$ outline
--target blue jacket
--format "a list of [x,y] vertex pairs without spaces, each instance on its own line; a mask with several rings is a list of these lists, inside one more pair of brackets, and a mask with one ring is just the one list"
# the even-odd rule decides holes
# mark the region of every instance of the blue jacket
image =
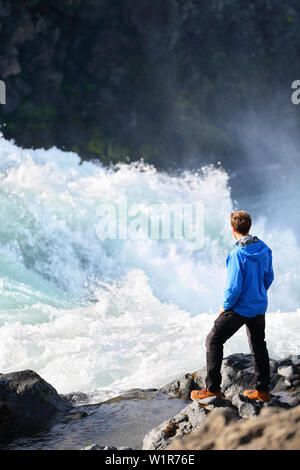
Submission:
[[[247,236],[236,242],[235,246],[227,258],[226,262],[227,266],[227,281],[225,290],[223,306],[225,310],[232,310],[241,315],[248,317],[253,317],[259,314],[265,314],[268,304],[267,291],[273,281],[274,277],[272,262],[272,251],[265,243],[256,237]],[[244,239],[251,244],[242,245]]]

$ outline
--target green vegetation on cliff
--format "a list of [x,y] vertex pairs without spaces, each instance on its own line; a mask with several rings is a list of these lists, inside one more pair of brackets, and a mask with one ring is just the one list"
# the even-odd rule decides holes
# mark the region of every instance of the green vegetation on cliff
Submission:
[[100,158],[104,163],[132,160],[142,157],[159,166],[182,165],[187,161],[229,159],[240,154],[239,143],[232,124],[249,111],[265,113],[266,120],[291,112],[290,93],[291,82],[298,78],[300,42],[300,4],[295,0],[253,0],[246,2],[235,0],[215,0],[211,1],[185,0],[69,0],[53,1],[31,0],[27,2],[0,0],[0,78],[5,81],[7,88],[7,104],[0,107],[0,117],[5,137],[14,138],[19,145],[33,147],[54,145],[67,149],[77,149],[82,158]]

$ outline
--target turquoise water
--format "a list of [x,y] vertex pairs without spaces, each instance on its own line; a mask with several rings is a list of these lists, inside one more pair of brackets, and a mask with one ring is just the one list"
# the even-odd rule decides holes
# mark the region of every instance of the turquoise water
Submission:
[[[186,372],[196,370],[205,363],[204,341],[221,303],[225,279],[225,258],[232,245],[228,216],[234,205],[232,200],[226,172],[220,168],[206,167],[192,173],[187,171],[175,176],[158,172],[155,168],[142,164],[120,165],[109,169],[86,161],[81,165],[77,154],[55,149],[23,149],[1,137],[0,149],[0,372],[6,372],[28,368],[34,369],[62,393],[81,391],[90,392],[93,402],[108,398],[132,387],[158,387]],[[204,247],[193,251],[186,241],[142,239],[100,240],[96,230],[101,219],[97,211],[101,203],[116,205],[125,196],[129,205],[141,203],[145,214],[149,205],[203,202],[204,209]],[[271,357],[275,358],[292,353],[300,353],[300,322],[299,318],[300,296],[300,253],[295,233],[281,227],[267,233],[268,219],[256,217],[252,232],[263,238],[273,249],[276,278],[271,290],[267,326],[267,338]],[[241,330],[225,345],[225,353],[249,352],[245,331]]]

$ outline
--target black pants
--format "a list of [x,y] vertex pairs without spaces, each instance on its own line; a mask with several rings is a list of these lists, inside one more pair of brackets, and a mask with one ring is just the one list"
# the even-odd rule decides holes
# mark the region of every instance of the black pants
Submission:
[[233,311],[229,310],[220,315],[214,323],[214,326],[206,339],[206,345],[207,351],[206,355],[207,363],[207,367],[206,388],[211,391],[219,391],[221,383],[221,368],[223,356],[223,345],[240,327],[246,324],[248,339],[251,351],[254,357],[254,362],[256,374],[256,389],[262,391],[268,391],[270,380],[270,376],[269,357],[265,340],[265,315],[258,315],[252,318],[248,318],[240,315]]

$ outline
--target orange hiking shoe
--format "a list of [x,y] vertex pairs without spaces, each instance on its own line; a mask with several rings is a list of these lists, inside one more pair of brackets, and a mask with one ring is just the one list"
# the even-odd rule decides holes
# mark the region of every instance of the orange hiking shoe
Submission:
[[249,399],[258,400],[265,402],[269,402],[271,400],[271,396],[268,392],[256,390],[256,389],[254,390],[245,390],[243,394],[245,396],[249,398]]
[[190,395],[190,396],[192,400],[196,400],[203,399],[211,397],[216,396],[222,399],[224,398],[224,397],[221,391],[215,391],[217,392],[210,391],[205,388],[204,388],[200,390],[193,390]]

